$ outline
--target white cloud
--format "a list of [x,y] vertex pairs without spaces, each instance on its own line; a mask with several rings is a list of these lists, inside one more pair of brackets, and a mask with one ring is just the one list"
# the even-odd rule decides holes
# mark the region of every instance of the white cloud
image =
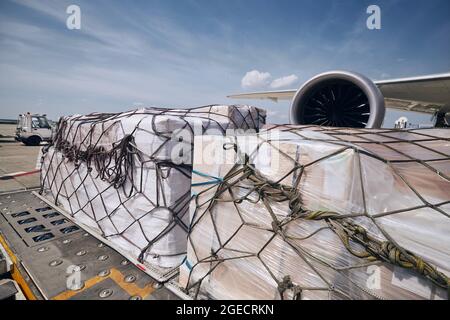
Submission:
[[286,76],[279,78],[276,79],[271,82],[270,87],[274,89],[278,89],[284,87],[290,86],[298,80],[298,78],[296,75],[292,74],[293,75]]
[[271,76],[271,74],[267,72],[261,72],[257,70],[253,70],[248,72],[247,72],[241,81],[241,84],[243,88],[254,88],[263,87],[267,85]]
[[257,70],[253,70],[248,72],[247,72],[241,81],[241,85],[244,89],[249,88],[264,88],[269,87],[273,89],[277,89],[293,85],[299,78],[294,74],[278,78],[270,82],[271,76],[270,72],[261,72]]

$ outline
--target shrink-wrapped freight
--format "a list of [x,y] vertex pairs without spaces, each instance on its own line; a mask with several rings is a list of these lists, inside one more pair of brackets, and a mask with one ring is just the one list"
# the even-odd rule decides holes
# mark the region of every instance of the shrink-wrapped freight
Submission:
[[181,267],[179,282],[186,291],[198,298],[233,299],[447,299],[450,269],[450,131],[440,129],[412,130],[408,131],[324,128],[312,126],[273,126],[253,137],[245,136],[228,137],[210,136],[196,137],[195,145],[190,229],[187,259]]
[[190,196],[193,136],[197,134],[225,134],[229,130],[257,130],[265,123],[265,111],[251,106],[239,105],[224,106],[213,105],[204,107],[184,110],[174,109],[146,108],[122,113],[95,113],[83,116],[79,115],[61,118],[54,141],[43,156],[41,179],[42,190],[51,201],[63,207],[76,221],[89,227],[102,237],[110,241],[126,253],[140,261],[164,268],[174,268],[182,262],[186,253],[186,241],[189,222],[187,213]]

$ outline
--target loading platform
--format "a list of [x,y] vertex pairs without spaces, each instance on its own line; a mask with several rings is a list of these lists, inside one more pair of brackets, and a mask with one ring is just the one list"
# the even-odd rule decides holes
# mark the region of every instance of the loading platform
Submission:
[[8,272],[11,278],[18,284],[27,300],[82,300],[107,299],[118,300],[129,299],[140,300],[144,299],[151,300],[180,299],[169,288],[172,282],[169,278],[165,283],[156,280],[106,243],[101,241],[79,226],[75,224],[57,208],[48,205],[35,190],[6,193],[0,196],[0,243],[9,258],[12,262],[12,266]]

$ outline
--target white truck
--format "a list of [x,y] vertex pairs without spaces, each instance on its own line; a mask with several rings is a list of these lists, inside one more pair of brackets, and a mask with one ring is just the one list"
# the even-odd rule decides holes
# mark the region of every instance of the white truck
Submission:
[[32,114],[29,112],[25,114],[20,114],[18,119],[15,137],[16,140],[22,142],[28,146],[35,146],[39,145],[42,141],[50,141],[52,138],[52,127],[46,117],[46,115]]

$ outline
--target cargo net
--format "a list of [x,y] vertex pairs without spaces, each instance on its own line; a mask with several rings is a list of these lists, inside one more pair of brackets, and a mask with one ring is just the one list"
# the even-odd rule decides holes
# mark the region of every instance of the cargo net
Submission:
[[[330,128],[311,126],[271,126],[267,132],[279,131],[278,139],[260,138],[250,154],[243,153],[238,139],[233,143],[224,143],[224,148],[235,153],[240,162],[233,165],[221,176],[201,171],[205,166],[194,167],[194,173],[198,173],[198,193],[193,201],[193,216],[189,238],[187,259],[181,270],[180,285],[195,298],[240,299],[448,299],[450,260],[450,177],[450,130],[430,129],[404,131]],[[257,165],[263,149],[270,149],[272,158],[279,154],[280,168],[276,174]],[[327,190],[326,178],[334,181],[334,189]]]
[[180,110],[176,109],[148,108],[121,113],[93,113],[88,115],[64,117],[60,119],[53,143],[44,151],[41,176],[41,191],[56,204],[62,206],[78,222],[83,223],[133,256],[140,262],[149,262],[156,266],[164,268],[174,268],[182,262],[186,251],[186,240],[189,222],[187,212],[190,199],[193,135],[212,133],[222,135],[231,129],[256,130],[265,123],[265,110],[243,105],[220,106],[213,105],[197,108]]

